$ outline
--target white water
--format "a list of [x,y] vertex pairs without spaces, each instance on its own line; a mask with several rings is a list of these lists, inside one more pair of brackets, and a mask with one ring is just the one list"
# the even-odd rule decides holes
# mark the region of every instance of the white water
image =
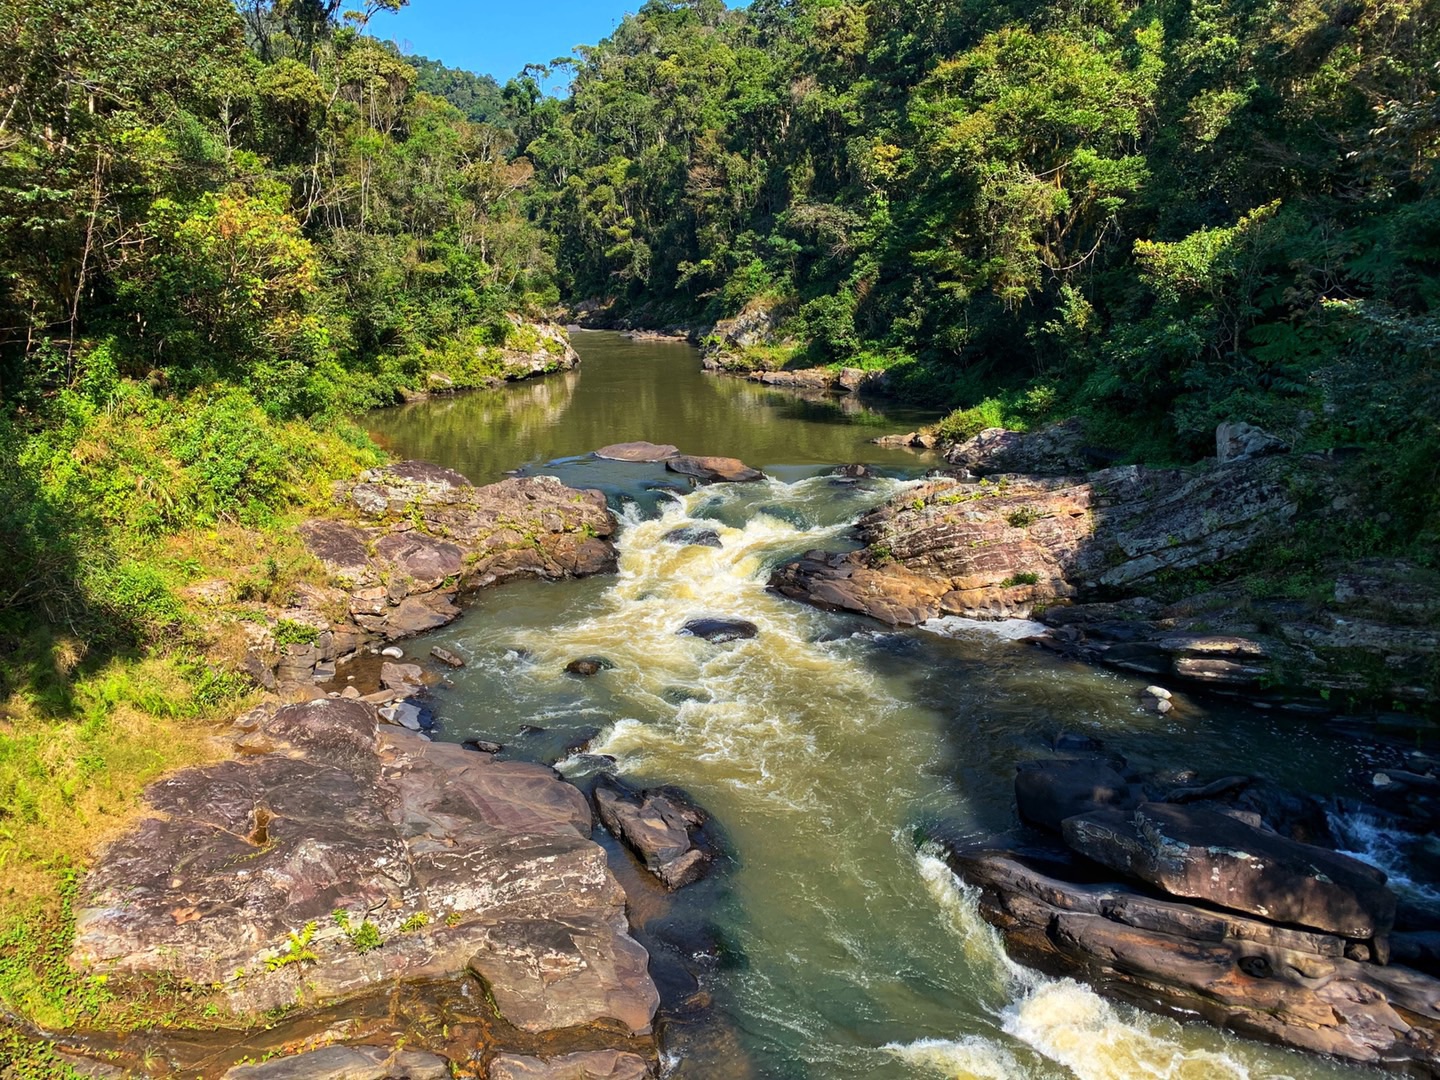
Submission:
[[[656,519],[624,516],[618,577],[576,586],[518,586],[489,595],[446,641],[477,662],[456,676],[454,711],[468,710],[469,731],[447,716],[450,732],[513,741],[518,724],[599,726],[588,752],[615,756],[618,769],[638,782],[682,785],[716,816],[734,857],[718,880],[680,897],[706,895],[739,963],[709,976],[717,1007],[735,1028],[753,1071],[675,1045],[669,1072],[676,1077],[774,1076],[779,1080],[859,1080],[863,1078],[1075,1078],[1079,1080],[1276,1080],[1354,1075],[1354,1071],[1107,1004],[1079,983],[1042,977],[1012,963],[966,891],[940,859],[913,841],[926,822],[942,821],[973,834],[1008,825],[1014,757],[1033,743],[1030,724],[1075,724],[1168,745],[1178,735],[1135,713],[1128,682],[1056,662],[1013,641],[949,625],[956,638],[876,634],[873,625],[813,611],[765,591],[772,567],[809,548],[838,546],[851,516],[904,487],[898,480],[855,493],[818,479],[709,489],[673,501]],[[760,628],[756,639],[716,646],[676,632],[687,620],[705,615],[747,618]],[[681,525],[714,528],[723,548],[679,547],[661,538]],[[583,683],[562,674],[569,659],[602,654],[615,668]],[[578,774],[595,760],[577,755],[560,766]]]

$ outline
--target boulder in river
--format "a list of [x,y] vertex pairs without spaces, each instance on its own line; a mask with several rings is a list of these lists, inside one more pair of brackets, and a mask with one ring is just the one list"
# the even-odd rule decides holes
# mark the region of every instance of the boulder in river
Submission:
[[670,889],[679,889],[702,877],[711,860],[709,852],[696,841],[696,833],[707,821],[706,814],[678,792],[667,790],[636,792],[609,778],[596,786],[594,798],[598,813],[604,825],[642,859],[648,869]]
[[662,538],[663,542],[684,546],[702,546],[720,549],[723,545],[720,535],[716,530],[704,528],[697,526],[686,526],[667,532]]
[[697,637],[714,644],[718,644],[757,637],[758,627],[753,623],[746,620],[731,618],[708,617],[687,621],[678,632],[682,635]]
[[649,463],[661,463],[679,454],[679,448],[668,444],[657,444],[641,441],[609,445],[594,452],[595,456],[602,459],[628,462]]
[[764,473],[748,466],[735,458],[677,455],[666,460],[667,470],[689,477],[701,483],[737,483],[756,482],[764,479]]
[[1386,935],[1393,926],[1397,902],[1383,872],[1344,854],[1290,840],[1200,805],[1144,803],[1132,812],[1109,809],[1082,814],[1063,821],[1065,843],[1087,858],[1177,896],[1196,899],[1277,922],[1309,927],[1356,940]]
[[593,677],[603,671],[613,669],[614,663],[603,657],[587,657],[574,660],[567,664],[565,669],[568,674],[583,678]]

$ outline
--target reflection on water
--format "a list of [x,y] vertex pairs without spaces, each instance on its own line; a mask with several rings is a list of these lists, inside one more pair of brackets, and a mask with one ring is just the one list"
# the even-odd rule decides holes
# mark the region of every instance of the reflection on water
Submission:
[[439,462],[462,472],[478,483],[491,483],[515,468],[583,455],[611,443],[639,440],[673,444],[688,453],[737,457],[758,468],[864,461],[913,469],[934,461],[904,450],[883,450],[867,443],[876,434],[910,429],[934,415],[892,411],[882,414],[853,398],[799,395],[739,379],[703,373],[696,349],[680,342],[634,342],[615,332],[579,332],[574,339],[583,361],[578,371],[491,390],[474,391],[371,414],[366,422],[380,443],[400,456]]
[[[736,1038],[706,1045],[680,1040],[671,1046],[674,1077],[731,1077],[742,1059],[755,1076],[802,1080],[950,1077],[1057,1078],[1319,1078],[1359,1075],[1357,1071],[1111,1006],[1077,983],[1038,976],[1011,963],[957,880],[916,840],[930,827],[974,835],[1012,826],[1011,778],[1016,760],[1043,754],[1046,738],[1062,729],[1087,731],[1142,762],[1193,763],[1210,771],[1242,760],[1291,782],[1339,776],[1354,748],[1313,736],[1277,738],[1277,718],[1196,708],[1165,718],[1136,709],[1138,681],[1061,662],[1042,651],[966,625],[888,634],[870,623],[793,604],[765,590],[771,567],[809,548],[840,543],[847,521],[909,483],[898,477],[845,487],[816,474],[793,481],[707,489],[624,511],[618,576],[563,584],[523,583],[484,594],[464,619],[431,638],[471,661],[435,699],[445,737],[495,739],[515,754],[557,760],[563,772],[580,779],[606,754],[632,782],[679,784],[717,817],[730,854],[715,878],[683,892],[677,908],[712,919],[721,961],[705,975],[719,1020]],[[740,616],[760,627],[756,639],[715,646],[675,631],[699,615]],[[702,525],[719,533],[722,547],[685,547],[664,539],[673,529]],[[604,655],[615,667],[588,681],[564,675],[566,662]]]

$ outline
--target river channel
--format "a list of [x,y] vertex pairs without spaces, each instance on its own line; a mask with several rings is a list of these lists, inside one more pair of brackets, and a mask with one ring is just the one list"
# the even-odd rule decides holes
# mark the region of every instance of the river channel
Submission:
[[[845,548],[847,526],[863,511],[902,491],[935,462],[868,443],[877,434],[911,429],[919,418],[829,401],[810,402],[743,381],[706,375],[689,346],[577,333],[578,372],[409,406],[370,417],[375,437],[396,454],[439,462],[486,484],[515,469],[605,491],[621,519],[619,575],[576,582],[515,584],[482,593],[462,619],[411,647],[417,656],[440,643],[468,660],[432,697],[442,739],[499,741],[510,755],[551,762],[578,784],[609,767],[635,785],[678,785],[715,816],[726,854],[713,876],[665,901],[624,864],[621,871],[666,1001],[704,1002],[700,1021],[666,1028],[669,1076],[839,1080],[940,1077],[1221,1080],[1373,1075],[1108,1004],[1082,986],[1013,966],[965,891],[924,841],[934,834],[976,838],[1014,827],[1012,783],[1016,761],[1043,756],[1058,732],[1091,734],[1144,771],[1193,767],[1206,776],[1255,771],[1320,794],[1345,793],[1358,747],[1290,715],[1195,702],[1163,718],[1136,706],[1137,680],[1065,662],[992,628],[956,623],[895,633],[868,621],[816,611],[765,591],[773,567],[811,548]],[[771,477],[763,483],[673,491],[661,467],[601,462],[589,450],[635,438],[677,445],[686,452],[740,457]],[[699,615],[739,616],[759,625],[756,639],[715,646],[675,631]],[[683,525],[715,530],[721,547],[679,546],[662,538]],[[565,664],[580,656],[604,656],[614,667],[587,681],[565,675]],[[848,484],[831,475],[836,464],[869,463],[878,476]]]

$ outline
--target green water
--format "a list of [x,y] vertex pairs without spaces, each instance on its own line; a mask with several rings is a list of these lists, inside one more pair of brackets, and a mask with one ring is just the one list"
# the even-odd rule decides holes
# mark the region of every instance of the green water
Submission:
[[[434,697],[443,738],[491,738],[513,755],[551,761],[580,784],[608,765],[636,784],[675,783],[716,816],[727,854],[715,875],[667,902],[635,885],[633,910],[668,1001],[701,987],[712,1006],[698,1023],[662,1027],[671,1077],[855,1080],[862,1078],[1316,1078],[1360,1075],[1359,1071],[1108,1005],[1082,986],[1014,967],[946,867],[916,840],[934,831],[979,837],[1014,825],[1011,782],[1016,761],[1047,754],[1046,741],[1061,730],[1095,734],[1141,769],[1192,766],[1208,776],[1252,770],[1321,792],[1339,788],[1357,750],[1281,715],[1187,704],[1163,718],[1137,708],[1139,681],[1060,661],[1045,652],[969,626],[890,633],[866,621],[819,612],[765,592],[772,567],[812,547],[843,547],[845,526],[864,510],[902,490],[927,462],[867,445],[874,433],[909,429],[915,420],[800,402],[749,384],[702,375],[692,349],[582,334],[579,373],[376,415],[374,430],[397,453],[441,462],[484,482],[517,468],[604,488],[622,514],[619,575],[576,583],[519,583],[482,594],[462,620],[411,647],[417,657],[441,643],[469,661]],[[583,455],[598,445],[639,438],[742,458],[775,479],[672,496],[654,489],[666,479],[655,467],[596,462]],[[758,624],[756,639],[715,646],[675,632],[697,615],[733,615]],[[683,524],[716,529],[723,547],[678,547],[662,537]],[[826,467],[858,460],[883,466],[886,477],[838,485]],[[563,674],[568,660],[603,654],[615,668],[583,682]]]

